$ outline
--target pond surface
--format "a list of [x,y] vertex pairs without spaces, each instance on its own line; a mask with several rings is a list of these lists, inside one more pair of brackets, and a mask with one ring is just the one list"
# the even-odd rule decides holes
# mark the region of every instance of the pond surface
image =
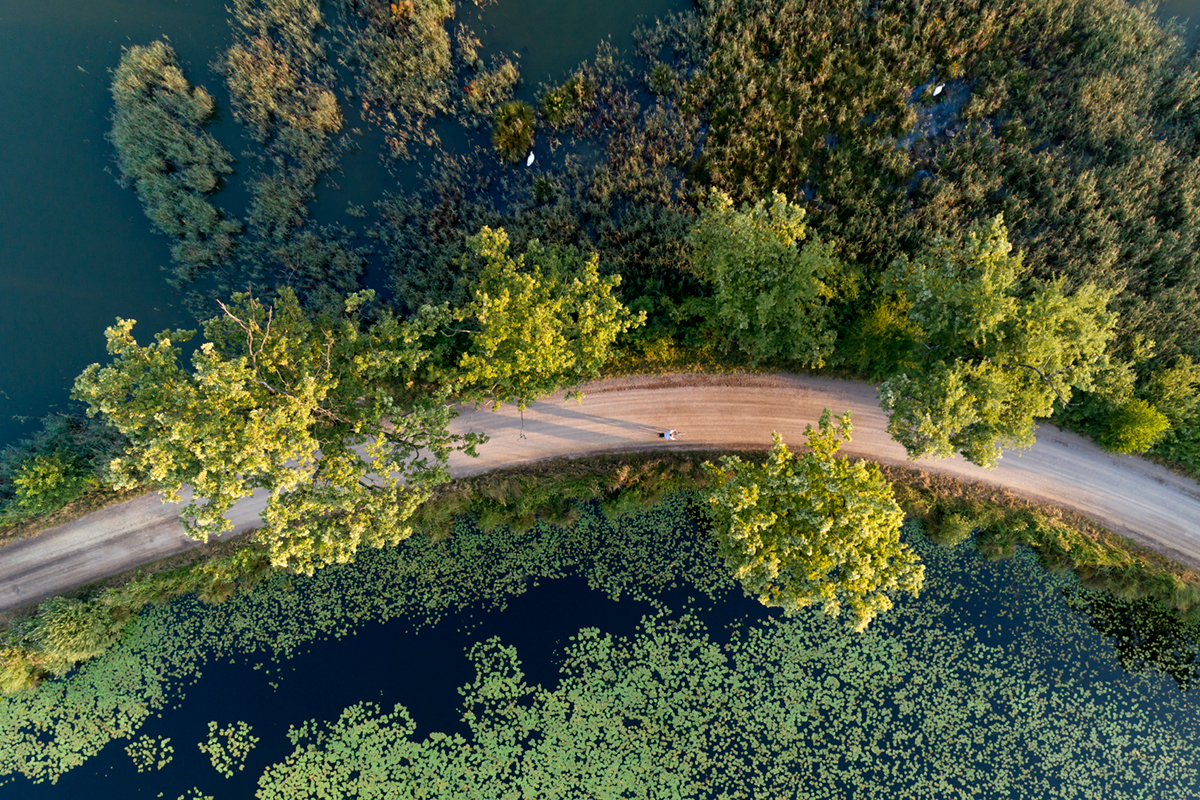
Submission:
[[[1006,561],[986,562],[968,546],[950,550],[930,544],[913,528],[905,534],[928,568],[920,598],[902,597],[862,635],[813,611],[788,619],[747,599],[733,585],[679,498],[608,523],[593,504],[568,528],[539,526],[526,535],[461,525],[448,543],[361,554],[360,563],[265,587],[212,608],[186,601],[152,611],[122,643],[66,681],[54,712],[38,720],[55,731],[30,740],[4,720],[36,712],[36,696],[0,702],[0,727],[31,758],[64,766],[57,784],[33,784],[16,774],[0,787],[2,799],[177,797],[196,786],[205,796],[274,799],[357,796],[365,772],[394,789],[442,785],[446,796],[497,796],[504,786],[556,785],[608,796],[653,797],[674,785],[682,797],[781,797],[1194,798],[1200,790],[1200,696],[1155,673],[1124,674],[1110,645],[1064,601],[1072,581],[1046,574],[1028,551]],[[140,721],[123,737],[100,741],[92,758],[72,768],[70,736],[88,736],[111,680]],[[246,723],[259,740],[240,771],[223,778],[200,750],[209,723]],[[125,747],[144,738],[168,738],[174,751],[162,768],[138,772]],[[411,729],[386,715],[401,703]],[[309,720],[307,745],[288,741]]]
[[[29,3],[5,0],[0,5],[0,99],[6,123],[0,126],[0,346],[0,447],[38,426],[13,420],[18,415],[36,418],[67,403],[73,379],[87,364],[104,359],[103,330],[119,316],[137,319],[140,338],[173,326],[194,327],[161,268],[169,263],[169,243],[153,232],[134,193],[115,184],[114,151],[106,139],[111,108],[108,72],[118,64],[122,47],[169,37],[192,82],[205,85],[221,103],[223,118],[213,131],[236,157],[244,149],[220,79],[207,68],[231,39],[224,0],[101,0],[84,4],[63,0]],[[468,1],[459,12],[484,40],[484,54],[503,51],[519,53],[523,79],[518,96],[533,98],[539,82],[561,74],[594,55],[600,41],[609,37],[623,51],[632,48],[631,30],[637,18],[688,7],[688,0],[581,0],[567,4],[545,0],[507,0],[480,12]],[[350,201],[368,205],[396,183],[378,166],[378,152],[364,151],[346,158],[346,174],[335,176],[340,192],[326,183],[313,218],[323,221]],[[215,202],[238,211],[244,201],[235,174]],[[366,126],[348,109],[347,127]]]

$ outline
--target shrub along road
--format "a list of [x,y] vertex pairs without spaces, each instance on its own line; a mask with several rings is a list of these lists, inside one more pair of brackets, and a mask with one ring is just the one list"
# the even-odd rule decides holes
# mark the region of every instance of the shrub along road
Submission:
[[[903,448],[890,439],[872,386],[856,382],[791,375],[749,376],[672,375],[611,379],[592,384],[582,405],[552,397],[525,410],[523,422],[515,408],[463,410],[453,429],[484,431],[491,437],[476,460],[456,453],[451,460],[452,475],[461,477],[556,457],[657,449],[767,449],[774,429],[794,448],[803,443],[805,425],[815,424],[824,408],[853,414],[853,441],[843,446],[843,454],[896,464],[908,464]],[[920,460],[915,466],[965,479],[990,482],[1028,499],[1060,505],[1084,513],[1107,527],[1185,563],[1200,567],[1200,484],[1138,458],[1108,454],[1079,436],[1042,424],[1033,449],[1005,456],[995,470],[980,469],[959,457],[942,461]],[[0,549],[0,611],[14,608],[194,547],[177,520],[178,504],[163,504],[152,494],[116,505]],[[239,502],[230,513],[236,536],[256,527],[266,493]],[[680,441],[666,443],[657,436],[665,427],[683,431]]]

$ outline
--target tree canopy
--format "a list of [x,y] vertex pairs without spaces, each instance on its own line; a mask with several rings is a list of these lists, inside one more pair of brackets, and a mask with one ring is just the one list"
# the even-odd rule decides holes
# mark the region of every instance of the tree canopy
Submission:
[[493,230],[485,226],[470,244],[484,263],[468,303],[448,313],[468,342],[452,382],[463,395],[491,402],[495,408],[510,401],[523,409],[539,397],[598,377],[618,335],[643,323],[646,314],[630,312],[614,294],[621,276],[600,277],[597,255],[585,257],[571,248],[545,247],[533,240],[525,253],[514,258],[508,253],[509,238],[503,229]]
[[882,279],[882,291],[897,293],[908,306],[907,317],[916,332],[912,356],[900,371],[880,385],[881,404],[889,416],[889,433],[905,446],[910,458],[951,456],[957,451],[974,464],[993,468],[1003,448],[1032,446],[1034,418],[1050,416],[1055,402],[1069,403],[1073,389],[1090,389],[1097,372],[1107,364],[1106,348],[1114,334],[1115,315],[1106,310],[1113,293],[1086,282],[1068,295],[1064,280],[1042,281],[1029,278],[1019,253],[1014,254],[1000,216],[968,233],[963,244],[937,239],[911,259],[900,257]]
[[260,488],[271,492],[259,537],[269,546],[272,564],[303,572],[352,558],[358,547],[394,544],[411,533],[405,521],[436,484],[448,479],[447,456],[455,449],[471,452],[482,439],[476,435],[452,436],[446,428],[455,413],[438,395],[424,395],[412,380],[416,368],[429,354],[420,345],[420,327],[381,313],[377,322],[364,329],[355,314],[371,293],[352,295],[340,317],[307,317],[290,289],[284,288],[270,307],[248,294],[239,294],[203,327],[208,340],[193,353],[191,372],[182,366],[180,344],[192,337],[193,331],[160,332],[154,344],[141,346],[132,336],[133,320],[120,320],[106,331],[112,365],[90,365],[76,381],[75,396],[87,402],[90,414],[101,413],[131,441],[130,453],[109,465],[116,481],[146,480],[173,499],[186,482],[196,495],[183,512],[185,526],[197,539],[231,528],[224,514],[235,502]]
[[694,249],[693,270],[714,286],[712,321],[717,323],[722,335],[732,337],[756,363],[778,357],[818,368],[832,351],[836,335],[831,303],[853,291],[852,272],[835,258],[830,245],[814,239],[806,242],[805,211],[776,191],[769,205],[764,199],[736,210],[729,196],[714,189],[690,238]]
[[748,594],[757,596],[764,605],[781,607],[790,615],[803,607],[819,604],[824,612],[835,617],[844,608],[850,612],[855,629],[863,630],[877,614],[892,608],[891,594],[902,590],[916,595],[923,583],[924,567],[910,548],[900,542],[899,532],[904,516],[889,485],[876,464],[835,457],[843,439],[849,442],[852,429],[848,412],[834,428],[828,408],[820,418],[819,429],[805,428],[811,452],[794,457],[777,433],[765,464],[746,463],[736,456],[724,456],[719,467],[707,461],[704,468],[714,482],[706,497],[713,514],[719,551]]

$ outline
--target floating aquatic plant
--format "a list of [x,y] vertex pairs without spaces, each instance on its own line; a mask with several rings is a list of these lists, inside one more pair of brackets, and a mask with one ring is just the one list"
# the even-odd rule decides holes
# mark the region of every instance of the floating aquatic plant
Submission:
[[160,770],[173,760],[174,748],[168,743],[172,740],[161,736],[155,737],[143,735],[136,738],[125,750],[132,760],[139,773],[151,771],[151,769]]
[[215,770],[227,778],[233,777],[234,771],[244,770],[246,757],[259,741],[258,737],[251,735],[251,726],[241,720],[221,729],[216,721],[209,721],[208,726],[208,735],[206,741],[198,744],[200,751],[208,755]]

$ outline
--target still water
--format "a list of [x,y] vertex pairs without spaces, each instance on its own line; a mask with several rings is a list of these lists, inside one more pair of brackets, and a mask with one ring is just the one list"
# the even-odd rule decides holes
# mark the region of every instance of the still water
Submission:
[[[574,528],[540,526],[528,534],[488,533],[463,525],[444,544],[360,553],[357,563],[266,586],[212,608],[185,601],[145,613],[147,625],[70,679],[61,705],[36,718],[50,726],[33,747],[17,745],[34,760],[62,764],[58,745],[94,724],[92,669],[120,676],[124,704],[149,703],[150,714],[131,737],[169,737],[174,756],[161,768],[138,772],[126,750],[129,738],[106,739],[96,755],[63,773],[56,785],[0,774],[0,800],[161,797],[173,800],[193,787],[218,800],[255,797],[259,775],[290,756],[289,728],[313,719],[331,723],[353,704],[404,705],[416,726],[412,733],[359,734],[323,747],[356,765],[319,794],[332,762],[302,768],[298,778],[315,781],[299,794],[258,794],[270,799],[355,796],[352,782],[384,760],[394,765],[384,780],[416,797],[548,796],[510,793],[526,779],[546,779],[546,765],[574,765],[553,781],[557,796],[819,798],[1142,798],[1190,800],[1200,792],[1200,771],[1194,745],[1200,734],[1200,695],[1150,670],[1126,675],[1107,640],[1065,603],[1073,581],[1047,574],[1027,551],[1000,562],[986,562],[971,547],[941,548],[911,530],[904,534],[926,566],[926,584],[918,598],[902,596],[861,635],[811,609],[789,619],[746,598],[728,578],[710,541],[677,500],[606,523],[590,503]],[[248,723],[259,740],[240,771],[222,778],[198,747],[213,721]],[[472,665],[467,651],[492,637],[514,649],[528,694],[507,691],[496,663]],[[581,785],[609,768],[638,776],[628,792],[585,794]],[[468,686],[479,681],[537,716],[512,724],[501,700],[489,711]],[[390,755],[413,745],[439,753],[419,768]],[[0,724],[42,707],[0,699]],[[520,765],[479,783],[471,779],[491,763]],[[652,789],[675,774],[690,787],[675,794]],[[143,688],[156,679],[169,690],[161,706]],[[461,770],[452,763],[473,750],[484,755]],[[438,733],[463,738],[442,748]],[[532,734],[512,747],[508,735]],[[441,607],[436,624],[423,610]],[[507,603],[499,611],[484,596]]]
[[[114,181],[113,150],[105,139],[111,106],[107,73],[118,64],[122,47],[168,36],[192,81],[206,86],[223,106],[223,117],[214,132],[235,156],[244,150],[218,77],[207,68],[230,39],[224,0],[100,0],[96,2],[0,0],[0,251],[0,446],[36,428],[36,422],[24,425],[13,416],[39,417],[67,403],[72,380],[87,364],[104,359],[103,329],[118,316],[137,319],[140,338],[167,327],[193,325],[161,269],[169,262],[168,242],[153,232],[133,192],[121,189]],[[688,7],[688,0],[579,0],[569,3],[540,0],[506,0],[481,12],[464,2],[461,17],[484,39],[484,53],[519,53],[524,82],[517,93],[531,100],[540,82],[560,75],[594,55],[597,44],[606,37],[625,52],[632,47],[631,29],[637,18]],[[314,217],[323,222],[330,209],[344,209],[348,200],[368,206],[395,183],[376,161],[378,153],[366,150],[346,158],[346,174],[336,176],[337,190],[326,180]],[[235,174],[215,202],[239,211],[242,199]],[[348,127],[367,127],[348,108]]]

